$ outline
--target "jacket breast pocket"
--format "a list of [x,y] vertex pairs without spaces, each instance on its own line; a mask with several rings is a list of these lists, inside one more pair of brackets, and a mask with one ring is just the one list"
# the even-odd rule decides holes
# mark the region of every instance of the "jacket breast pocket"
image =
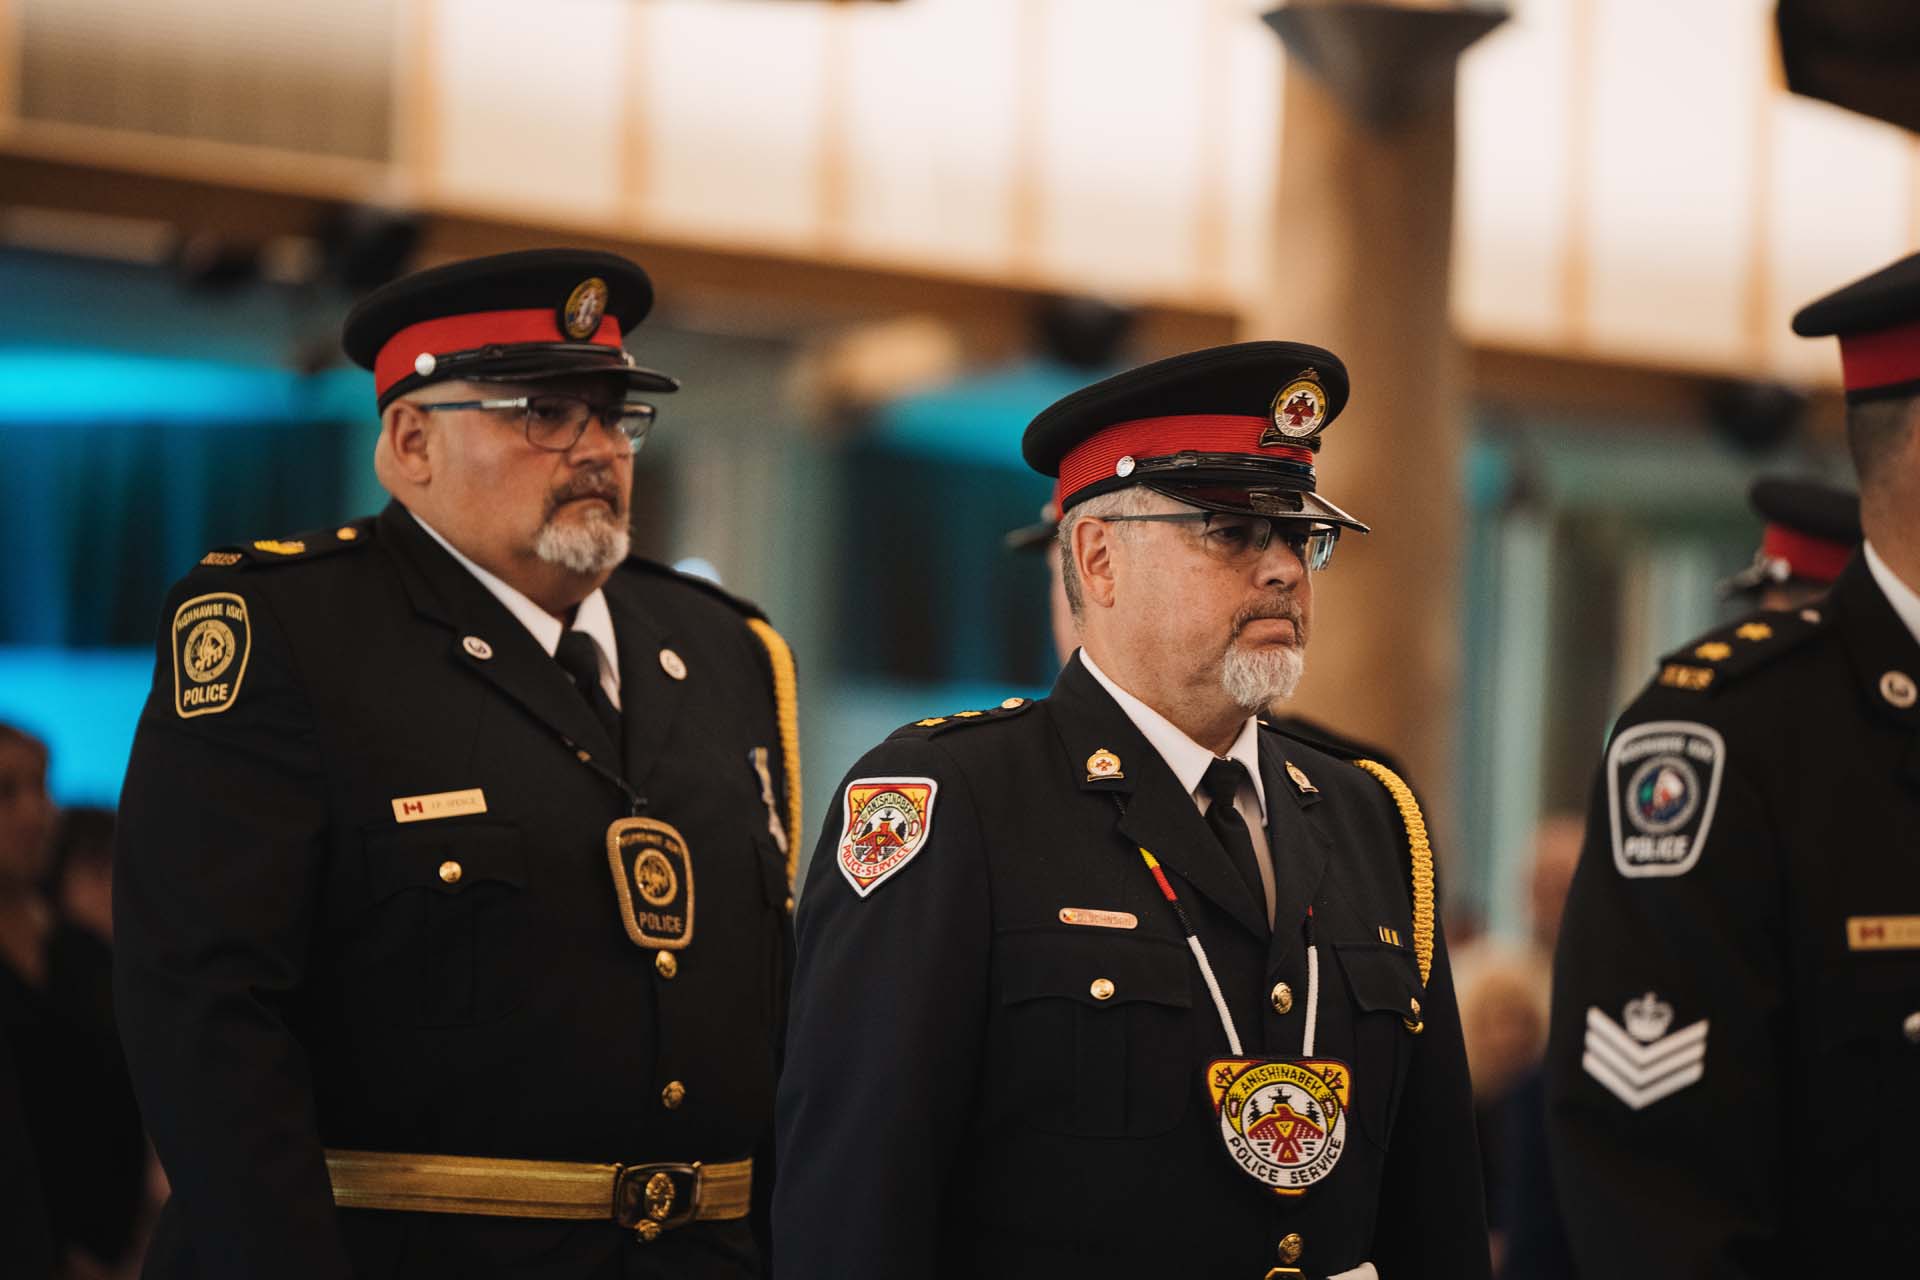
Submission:
[[1333,948],[1351,993],[1353,1012],[1353,1043],[1349,1065],[1353,1073],[1352,1108],[1364,1133],[1379,1149],[1387,1148],[1411,1056],[1414,1032],[1407,1027],[1422,991],[1414,956],[1406,950],[1377,943],[1335,943]]
[[521,833],[510,825],[468,823],[421,830],[376,831],[366,839],[366,877],[372,902],[351,977],[356,999],[391,1023],[424,1027],[459,1026],[487,1021],[510,1013],[524,998],[528,958],[525,953],[527,865]]
[[1008,934],[999,939],[1000,1028],[996,1040],[1006,1098],[1024,1121],[1043,1131],[1084,1137],[1142,1137],[1168,1132],[1182,1120],[1197,1089],[1203,1064],[1193,1046],[1190,956],[1171,941],[1120,935],[1096,936],[1078,930],[1071,934],[1044,932]]

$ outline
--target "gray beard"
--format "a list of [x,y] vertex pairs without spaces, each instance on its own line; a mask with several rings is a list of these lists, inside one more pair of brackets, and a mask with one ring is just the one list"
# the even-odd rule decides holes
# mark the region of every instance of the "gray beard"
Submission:
[[593,576],[609,572],[627,558],[630,546],[630,534],[625,524],[610,514],[596,509],[582,522],[570,522],[564,525],[550,521],[539,530],[534,547],[536,556],[542,561],[583,576]]
[[1221,672],[1221,686],[1230,702],[1246,711],[1255,713],[1265,710],[1274,702],[1291,699],[1304,673],[1304,652],[1302,647],[1293,645],[1249,651],[1233,644],[1226,650]]

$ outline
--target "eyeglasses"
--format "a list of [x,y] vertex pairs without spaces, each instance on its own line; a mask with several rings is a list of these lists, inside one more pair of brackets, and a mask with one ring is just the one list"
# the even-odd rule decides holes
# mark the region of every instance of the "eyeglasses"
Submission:
[[417,407],[426,412],[472,409],[496,411],[519,410],[524,414],[524,433],[529,444],[539,449],[557,452],[569,451],[582,437],[591,421],[597,420],[622,436],[637,454],[658,419],[656,407],[638,400],[603,402],[563,393],[545,393],[531,396],[463,401],[418,403]]
[[1248,515],[1195,511],[1186,512],[1098,517],[1111,522],[1200,523],[1202,549],[1214,560],[1238,567],[1251,565],[1264,554],[1276,536],[1312,572],[1327,568],[1340,532],[1338,527],[1303,528],[1301,521]]

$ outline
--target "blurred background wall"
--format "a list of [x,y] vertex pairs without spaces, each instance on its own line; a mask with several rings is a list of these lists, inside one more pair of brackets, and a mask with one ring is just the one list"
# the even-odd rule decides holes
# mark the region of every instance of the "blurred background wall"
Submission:
[[[1523,867],[1541,814],[1581,806],[1606,725],[1661,652],[1717,619],[1712,582],[1748,561],[1759,536],[1744,487],[1759,470],[1844,475],[1834,352],[1790,337],[1786,317],[1803,300],[1911,249],[1920,233],[1920,153],[1911,134],[1785,91],[1766,0],[1547,0],[1418,8],[1480,11],[1490,28],[1407,122],[1347,122],[1339,64],[1297,61],[1250,0],[681,0],[0,0],[0,532],[0,714],[50,741],[57,799],[112,804],[147,680],[160,596],[211,544],[318,528],[374,508],[372,381],[337,356],[338,323],[355,296],[401,270],[475,252],[566,242],[621,248],[653,272],[661,303],[629,345],[683,380],[639,466],[638,545],[711,574],[768,609],[799,654],[809,821],[829,813],[838,777],[859,751],[902,721],[1045,690],[1053,675],[1041,560],[1004,553],[1000,534],[1033,519],[1049,487],[1018,461],[1025,420],[1055,397],[1122,364],[1235,338],[1346,336],[1356,349],[1354,408],[1328,435],[1321,485],[1380,532],[1345,544],[1327,578],[1303,705],[1329,722],[1406,748],[1442,831],[1451,909],[1510,936],[1525,930]],[[1060,326],[1058,298],[1086,294],[1123,308],[1131,327]],[[1366,305],[1431,296],[1434,315],[1380,341]],[[1434,374],[1395,378],[1393,351],[1432,343]],[[1400,681],[1394,652],[1422,656],[1421,684]]]

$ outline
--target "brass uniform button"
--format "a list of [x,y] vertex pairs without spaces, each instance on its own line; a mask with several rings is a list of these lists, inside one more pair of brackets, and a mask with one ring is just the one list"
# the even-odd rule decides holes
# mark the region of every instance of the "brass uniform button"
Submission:
[[1903,1034],[1908,1041],[1914,1043],[1920,1043],[1920,1010],[1908,1015],[1903,1023]]
[[662,1105],[669,1110],[676,1110],[681,1106],[686,1095],[686,1088],[682,1082],[675,1080],[669,1082],[663,1089],[661,1095]]
[[656,952],[655,966],[658,974],[664,979],[672,979],[677,975],[678,967],[677,957],[673,951],[662,950]]
[[1282,1263],[1292,1264],[1298,1261],[1303,1252],[1303,1239],[1299,1233],[1288,1233],[1278,1243],[1278,1255]]
[[1272,1007],[1277,1014],[1285,1015],[1290,1012],[1293,1006],[1293,995],[1290,985],[1283,981],[1275,984],[1270,993]]
[[459,862],[451,860],[446,860],[438,868],[439,878],[445,883],[450,885],[458,883],[462,877],[463,869]]
[[1115,991],[1115,987],[1112,981],[1104,977],[1094,979],[1088,990],[1094,999],[1103,1001],[1111,998]]

